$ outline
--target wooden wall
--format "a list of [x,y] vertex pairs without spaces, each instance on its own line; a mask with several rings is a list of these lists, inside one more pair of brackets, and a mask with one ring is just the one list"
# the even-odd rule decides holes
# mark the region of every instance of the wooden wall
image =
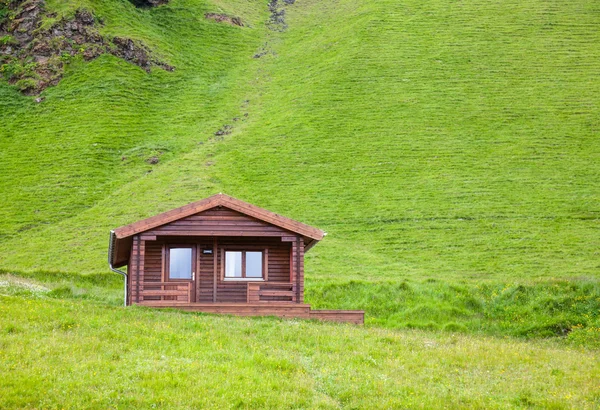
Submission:
[[[143,300],[152,301],[161,300],[161,296],[143,296],[139,293],[144,284],[159,283],[168,281],[164,275],[165,267],[165,245],[191,244],[196,246],[196,277],[194,293],[192,302],[201,303],[221,302],[226,303],[245,303],[247,299],[247,282],[222,281],[222,249],[268,250],[268,281],[263,283],[296,283],[297,302],[303,301],[303,246],[302,238],[291,232],[227,208],[213,208],[204,212],[175,221],[134,236],[129,266],[129,290],[130,302],[143,304]],[[267,296],[265,300],[280,301],[286,299],[277,296]],[[162,300],[172,300],[176,299],[162,296]],[[212,253],[202,253],[210,249]]]
[[[145,251],[143,259],[143,282],[147,283],[168,281],[163,275],[164,267],[164,249],[167,244],[194,244],[197,248],[195,302],[202,303],[222,302],[233,303],[245,303],[247,296],[247,282],[221,281],[221,249],[225,248],[242,249],[268,249],[268,283],[290,283],[290,258],[291,242],[282,242],[280,238],[265,238],[233,237],[211,238],[159,237],[154,241],[145,241]],[[215,258],[216,260],[216,301],[214,296],[215,284]],[[203,254],[204,249],[211,249],[213,254]],[[146,297],[145,300],[159,300],[159,297]],[[276,297],[272,297],[267,300],[284,300]],[[216,243],[216,259],[214,248]],[[131,290],[135,293],[137,287]],[[131,279],[136,279],[134,274]]]

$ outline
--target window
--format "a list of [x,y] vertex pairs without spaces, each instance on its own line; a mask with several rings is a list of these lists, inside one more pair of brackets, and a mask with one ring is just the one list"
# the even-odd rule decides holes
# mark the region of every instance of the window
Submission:
[[224,277],[227,279],[258,280],[263,279],[263,251],[225,251],[225,273]]
[[225,265],[226,267],[225,277],[230,278],[242,278],[242,252],[237,252],[229,251],[225,253],[226,257]]
[[193,249],[190,247],[170,247],[168,250],[168,264],[169,274],[167,278],[177,280],[193,280]]

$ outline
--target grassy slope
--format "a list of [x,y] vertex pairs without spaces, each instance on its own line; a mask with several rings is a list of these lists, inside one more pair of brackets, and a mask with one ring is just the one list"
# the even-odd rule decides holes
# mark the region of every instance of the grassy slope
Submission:
[[[298,0],[286,13],[290,30],[280,33],[265,30],[266,4],[236,0],[174,0],[166,7],[140,11],[118,0],[50,2],[49,7],[68,15],[78,6],[89,7],[106,20],[105,34],[130,36],[145,41],[178,70],[147,74],[110,56],[88,64],[76,63],[59,86],[46,91],[41,105],[0,83],[0,271],[56,271],[0,277],[0,304],[0,372],[0,407],[135,407],[166,406],[274,407],[290,402],[300,407],[520,407],[591,408],[600,404],[597,348],[600,338],[599,233],[598,56],[598,6],[591,2],[380,2]],[[559,342],[390,330],[260,319],[236,319],[119,308],[120,282],[116,275],[81,277],[77,274],[105,272],[107,230],[219,191],[228,193],[325,229],[330,235],[307,255],[307,298],[314,306],[366,308],[368,323],[389,327],[417,327],[502,335],[547,336],[573,330]],[[222,11],[242,16],[249,26],[240,29],[203,20],[204,11]],[[221,140],[212,136],[225,123],[234,124],[233,133]],[[250,57],[265,45],[273,52],[257,60]],[[161,163],[151,167],[144,159],[159,154]]]
[[[268,33],[259,26],[244,29],[216,26],[195,16],[209,6],[184,1],[152,11],[131,11],[119,18],[107,14],[107,33],[136,34],[155,46],[180,68],[174,75],[158,71],[149,76],[109,57],[79,68],[57,88],[47,92],[47,103],[37,106],[3,86],[6,120],[3,124],[3,236],[3,267],[31,269],[46,268],[91,272],[104,270],[105,233],[109,228],[221,190],[324,228],[331,235],[315,251],[309,265],[314,278],[392,279],[405,278],[598,278],[598,236],[598,82],[594,80],[598,59],[597,32],[590,29],[599,16],[591,3],[571,2],[555,6],[535,1],[507,3],[368,3],[346,0],[328,4],[306,0],[288,9],[289,32]],[[249,115],[224,142],[197,146],[223,123],[248,111]],[[148,167],[141,161],[158,150],[178,159],[157,167],[153,174],[141,177]],[[74,262],[65,255],[65,241],[81,238],[80,229],[90,231]],[[29,257],[52,237],[62,240],[48,249],[51,260]],[[249,58],[265,40],[276,53],[256,61]],[[34,228],[52,222],[50,228]]]
[[[3,114],[0,135],[2,170],[0,174],[0,188],[3,192],[0,219],[0,240],[6,240],[23,231],[17,241],[36,235],[43,227],[57,223],[80,213],[117,190],[120,186],[143,176],[152,168],[143,161],[158,154],[163,163],[189,150],[206,139],[221,125],[219,116],[231,110],[231,97],[249,56],[258,46],[258,40],[252,31],[216,24],[203,18],[204,12],[219,10],[218,4],[208,4],[198,1],[179,1],[173,7],[139,11],[127,1],[64,2],[50,1],[47,8],[68,14],[78,7],[89,7],[104,21],[103,34],[126,36],[142,40],[177,68],[173,74],[157,69],[150,75],[135,67],[109,55],[87,64],[76,63],[58,87],[46,90],[44,104],[35,104],[32,98],[18,96],[14,89],[2,84],[0,91],[0,108]],[[250,24],[263,20],[265,16],[258,14],[259,8],[242,6],[243,2],[228,2],[237,7]],[[76,266],[62,267],[76,271]]]
[[[0,268],[18,270],[51,270],[89,273],[105,271],[106,234],[110,228],[222,191],[325,229],[330,235],[307,255],[307,298],[317,307],[365,308],[371,321],[394,327],[442,327],[458,323],[462,329],[499,331],[485,321],[496,317],[514,334],[544,334],[552,328],[559,334],[576,324],[598,327],[600,304],[598,279],[599,219],[598,81],[594,81],[599,59],[596,6],[583,1],[552,5],[536,1],[506,3],[382,2],[363,4],[356,0],[325,2],[303,0],[287,9],[288,32],[265,30],[266,9],[263,5],[233,2],[176,1],[165,7],[143,11],[109,0],[84,4],[106,18],[105,32],[143,39],[178,68],[174,75],[157,70],[150,75],[109,57],[78,67],[37,106],[4,85],[2,138],[1,211]],[[242,29],[203,21],[201,13],[227,5],[231,13],[242,16],[250,26]],[[512,305],[522,285],[528,297],[517,299],[517,313],[490,314],[490,307]],[[222,140],[210,137],[225,122],[234,125],[233,133]],[[143,160],[162,151],[161,164],[152,167]],[[265,46],[271,52],[257,60],[250,56]],[[400,292],[406,280],[413,292],[410,298]]]

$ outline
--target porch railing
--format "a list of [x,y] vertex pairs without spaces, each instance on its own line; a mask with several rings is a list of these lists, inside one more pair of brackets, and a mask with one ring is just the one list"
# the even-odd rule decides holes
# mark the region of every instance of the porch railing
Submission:
[[141,300],[154,301],[159,300],[172,302],[189,303],[192,299],[192,289],[191,282],[145,282],[143,288],[140,292]]
[[253,283],[249,282],[247,289],[247,303],[267,302],[280,301],[296,302],[296,283]]

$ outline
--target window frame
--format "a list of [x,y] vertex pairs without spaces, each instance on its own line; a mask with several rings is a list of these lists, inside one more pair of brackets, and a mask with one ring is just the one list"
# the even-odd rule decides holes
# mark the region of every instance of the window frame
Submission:
[[[164,273],[164,282],[194,282],[196,277],[196,265],[197,255],[196,246],[192,244],[165,244],[163,249],[164,255],[163,259],[164,261],[163,271]],[[170,278],[170,253],[172,248],[182,248],[191,249],[191,267],[192,273],[190,279],[178,278]]]
[[[221,248],[221,281],[232,282],[264,282],[268,281],[268,248],[247,246],[243,247],[227,247]],[[226,272],[226,252],[242,252],[242,277],[229,277],[225,276]],[[246,277],[246,252],[262,252],[262,273],[261,277]]]

